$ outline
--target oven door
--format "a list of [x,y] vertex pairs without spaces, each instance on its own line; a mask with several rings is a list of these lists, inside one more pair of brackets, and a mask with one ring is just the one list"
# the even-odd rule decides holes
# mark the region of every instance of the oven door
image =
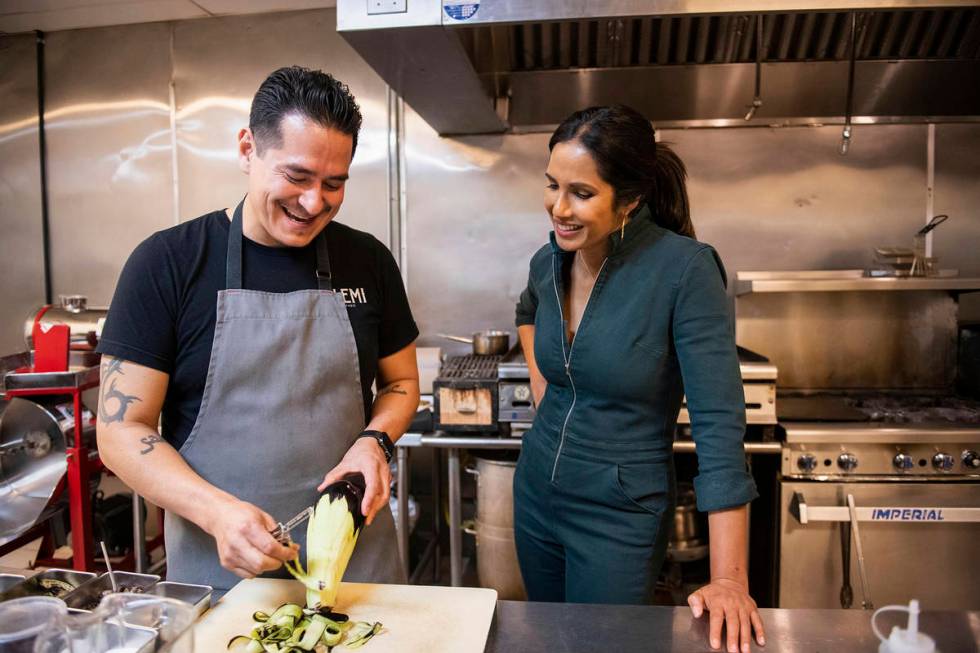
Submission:
[[[787,608],[841,608],[842,564],[841,519],[847,519],[847,494],[854,496],[872,604],[906,604],[912,597],[920,600],[924,609],[980,610],[980,584],[973,573],[980,549],[980,482],[824,482],[784,481],[780,483],[781,523],[778,607]],[[862,588],[856,550],[852,536],[850,550],[850,585],[853,589],[853,607],[862,608]]]

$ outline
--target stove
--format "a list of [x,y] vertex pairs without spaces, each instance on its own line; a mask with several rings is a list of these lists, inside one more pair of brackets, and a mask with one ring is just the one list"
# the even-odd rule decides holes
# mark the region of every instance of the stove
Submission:
[[443,363],[438,377],[433,381],[433,412],[435,429],[465,434],[475,434],[494,433],[498,431],[497,407],[498,401],[498,366],[504,356],[468,355],[448,357]]
[[[953,396],[874,392],[779,397],[780,422],[785,432],[781,463],[780,498],[781,509],[779,607],[838,608],[904,603],[916,597],[932,609],[980,609],[980,584],[955,579],[957,568],[970,568],[976,563],[976,543],[980,538],[980,402]],[[852,576],[861,579],[860,593],[851,588]]]
[[915,395],[892,393],[859,393],[843,395],[813,395],[804,397],[780,396],[780,421],[786,431],[781,472],[785,478],[840,478],[889,476],[910,477],[927,480],[970,479],[980,474],[980,402],[951,396]]
[[[775,425],[777,421],[776,414],[776,392],[777,368],[765,357],[738,346],[739,364],[746,404],[746,422],[750,425]],[[528,427],[534,418],[534,408],[531,398],[528,368],[521,347],[515,347],[498,364],[499,394],[498,419],[500,423],[511,423],[518,427]],[[677,421],[679,425],[690,425],[690,418],[685,397],[682,402]]]

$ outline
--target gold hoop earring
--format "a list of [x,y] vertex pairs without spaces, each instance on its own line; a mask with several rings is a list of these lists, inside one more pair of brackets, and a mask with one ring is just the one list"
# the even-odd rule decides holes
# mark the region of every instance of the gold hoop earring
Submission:
[[624,237],[625,233],[625,228],[627,220],[625,216],[621,224],[621,241]]

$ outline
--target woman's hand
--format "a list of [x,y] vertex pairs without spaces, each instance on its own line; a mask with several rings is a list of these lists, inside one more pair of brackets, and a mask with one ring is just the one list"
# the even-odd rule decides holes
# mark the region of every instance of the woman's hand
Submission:
[[765,645],[765,638],[763,624],[755,602],[749,594],[746,586],[734,580],[721,578],[712,581],[689,595],[688,602],[695,618],[700,618],[706,610],[710,613],[709,637],[710,645],[714,650],[720,648],[722,628],[724,623],[727,637],[727,649],[729,653],[750,652],[751,632],[754,627],[758,644]]

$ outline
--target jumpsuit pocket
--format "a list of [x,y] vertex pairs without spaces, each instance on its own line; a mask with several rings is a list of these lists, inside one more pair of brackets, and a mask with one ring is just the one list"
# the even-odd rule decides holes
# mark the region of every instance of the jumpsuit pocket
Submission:
[[634,507],[659,517],[667,507],[670,502],[670,480],[671,471],[668,463],[631,463],[614,465],[614,485],[625,500]]

